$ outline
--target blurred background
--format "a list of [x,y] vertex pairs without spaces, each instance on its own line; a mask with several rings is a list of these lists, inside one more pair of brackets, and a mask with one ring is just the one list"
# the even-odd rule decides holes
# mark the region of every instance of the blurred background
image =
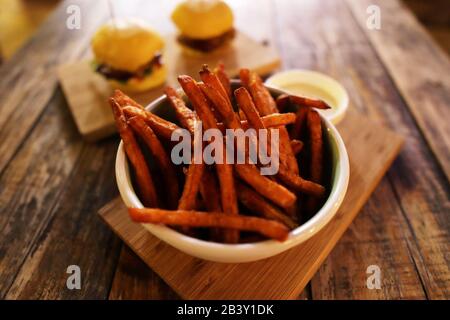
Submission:
[[[33,34],[38,29],[40,25],[62,0],[0,0],[0,63],[11,57]],[[450,55],[450,0],[402,0],[405,5],[415,14],[418,19],[441,47]]]

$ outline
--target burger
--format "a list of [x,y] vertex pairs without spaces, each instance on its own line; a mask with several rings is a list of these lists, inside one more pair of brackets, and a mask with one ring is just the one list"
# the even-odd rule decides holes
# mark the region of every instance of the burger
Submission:
[[235,37],[235,31],[233,27],[233,14],[231,9],[225,2],[218,0],[188,0],[177,5],[172,14],[172,19],[180,33],[177,38],[178,43],[182,46],[185,52],[195,54],[202,54],[212,52],[224,47]]
[[111,84],[115,88],[130,92],[141,92],[162,85],[165,81],[167,72],[162,60],[162,50],[164,46],[164,42],[160,35],[149,27],[145,22],[135,19],[114,19],[101,26],[94,35],[91,42],[91,46],[95,57],[94,64],[95,71],[107,79]]

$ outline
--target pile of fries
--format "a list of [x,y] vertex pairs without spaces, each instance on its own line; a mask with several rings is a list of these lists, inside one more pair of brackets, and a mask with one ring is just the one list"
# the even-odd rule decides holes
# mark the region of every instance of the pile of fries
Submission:
[[[290,231],[298,226],[301,219],[315,213],[322,204],[326,195],[324,165],[324,146],[321,120],[315,108],[325,109],[330,108],[325,102],[292,95],[281,95],[275,100],[264,86],[260,77],[247,69],[240,69],[241,87],[233,91],[223,65],[219,64],[212,72],[205,64],[200,72],[201,82],[196,82],[191,76],[181,75],[178,80],[187,98],[187,103],[171,86],[165,89],[166,96],[177,117],[177,124],[164,119],[150,112],[117,89],[109,100],[126,154],[132,169],[136,191],[145,208],[129,208],[129,214],[132,220],[142,223],[152,223],[168,225],[188,235],[212,241],[234,244],[270,238],[282,241],[286,239]],[[261,175],[258,163],[247,162],[240,164],[217,163],[209,165],[192,161],[188,166],[174,165],[169,156],[172,148],[171,137],[173,132],[180,128],[187,129],[192,135],[199,120],[204,129],[267,129],[268,133],[278,130],[279,138],[279,169],[276,175],[270,176]],[[156,167],[152,169],[144,154],[150,154]],[[296,113],[286,111],[296,109]],[[269,141],[266,148],[271,149]]]

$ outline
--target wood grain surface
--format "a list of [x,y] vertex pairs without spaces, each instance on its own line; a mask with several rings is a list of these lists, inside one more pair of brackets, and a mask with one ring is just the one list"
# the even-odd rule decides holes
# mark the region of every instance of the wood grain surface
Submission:
[[[390,170],[300,297],[310,299],[427,299],[450,298],[449,256],[450,204],[448,128],[448,59],[426,34],[408,10],[396,0],[369,2],[381,6],[382,30],[368,30],[365,26],[367,1],[343,1],[327,0],[309,1],[263,0],[257,2],[231,0],[237,28],[259,42],[265,41],[276,48],[282,59],[282,68],[305,68],[325,72],[341,82],[349,92],[351,107],[406,137],[404,147]],[[94,298],[172,298],[174,293],[150,270],[141,273],[142,262],[122,246],[119,239],[94,214],[101,206],[118,195],[115,184],[113,165],[118,138],[112,138],[93,144],[84,142],[78,132],[58,83],[56,70],[60,65],[84,59],[89,55],[89,40],[96,27],[107,18],[108,12],[104,1],[64,1],[22,49],[0,67],[0,219],[0,298],[64,298],[71,299]],[[122,1],[114,1],[115,11],[124,16],[133,15],[146,19],[164,35],[176,32],[169,18],[176,1]],[[369,290],[360,284],[367,267],[373,264],[380,265],[382,272],[382,290]],[[79,4],[82,12],[82,29],[70,30],[65,27],[67,5],[73,3]],[[68,290],[65,284],[69,264],[78,264],[82,271],[82,290]]]

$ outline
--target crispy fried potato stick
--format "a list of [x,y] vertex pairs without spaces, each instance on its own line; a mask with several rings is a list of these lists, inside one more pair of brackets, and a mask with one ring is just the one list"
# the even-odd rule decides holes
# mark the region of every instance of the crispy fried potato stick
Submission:
[[[275,101],[263,83],[260,77],[255,73],[251,74],[250,92],[252,96],[256,107],[262,116],[278,112],[278,110]],[[291,147],[288,133],[285,127],[281,126],[279,129],[279,138],[280,167],[283,167],[297,174],[299,173],[298,164]]]
[[[246,116],[249,126],[257,130],[265,130],[266,128],[256,108],[248,91],[243,87],[241,87],[234,91],[234,92],[238,106],[242,109]],[[262,148],[263,150],[260,149],[260,152],[264,152],[268,155],[270,155],[272,150],[271,149],[271,130],[267,130],[267,145]]]
[[131,106],[139,108],[143,110],[145,110],[145,108],[134,100],[132,99],[121,91],[122,90],[117,89],[115,91],[114,89],[113,97],[118,103],[121,107],[128,106],[126,105]]
[[280,168],[279,173],[278,171],[278,176],[284,183],[295,191],[317,197],[322,197],[325,193],[325,188],[321,185],[317,183],[304,179],[299,176],[287,171],[284,169]]
[[136,179],[139,188],[138,192],[141,200],[144,205],[150,207],[158,207],[159,204],[154,185],[150,172],[143,155],[135,138],[133,133],[127,124],[125,117],[118,103],[114,98],[110,98],[109,102],[112,108],[117,128],[123,142],[125,151],[130,162],[135,171]]
[[295,155],[297,156],[303,148],[303,142],[299,140],[294,139],[292,140],[291,141],[291,146],[293,150],[294,154]]
[[141,223],[160,223],[170,225],[176,225],[194,227],[216,227],[236,230],[250,231],[259,233],[267,237],[281,241],[286,240],[288,236],[289,230],[286,226],[276,221],[264,219],[256,217],[251,217],[236,215],[229,215],[221,213],[214,213],[194,211],[189,211],[179,210],[175,211],[145,208],[141,209],[135,208],[128,208],[129,214],[132,220]]
[[330,109],[331,107],[324,101],[319,99],[315,99],[294,95],[283,94],[278,97],[277,96],[276,102],[277,106],[280,111],[285,109],[289,103],[291,103],[299,106],[310,107],[320,109]]
[[203,199],[206,209],[211,212],[221,212],[222,210],[220,201],[219,188],[216,178],[213,173],[209,170],[205,168],[200,186],[200,193]]
[[199,120],[195,112],[186,106],[182,98],[177,94],[176,90],[171,87],[165,87],[165,93],[171,105],[174,109],[177,117],[181,124],[184,128],[188,129],[191,134],[194,134],[195,126],[196,122]]
[[245,68],[241,68],[243,69],[240,69],[240,73],[239,74],[242,87],[243,85],[247,90],[249,89],[250,81],[250,70]]
[[166,192],[166,198],[168,207],[172,209],[176,209],[179,196],[179,188],[178,181],[174,165],[173,165],[163,146],[151,128],[145,122],[141,117],[133,117],[128,120],[128,123],[135,133],[141,137],[148,147],[152,154],[160,170],[163,174],[162,175]]
[[205,83],[199,83],[198,85],[202,91],[205,96],[211,101],[214,107],[219,113],[224,123],[227,128],[236,129],[240,129],[241,125],[240,121],[237,115],[233,110],[231,104],[228,100],[212,87]]
[[246,119],[246,117],[244,113],[240,108],[238,111],[238,113],[239,117],[241,121],[247,120]]
[[218,78],[225,90],[230,100],[231,100],[232,96],[232,92],[231,88],[230,79],[226,72],[225,73],[225,68],[223,63],[219,63],[215,69],[214,68],[214,72]]
[[198,116],[202,120],[204,129],[216,128],[217,126],[216,120],[214,116],[209,107],[208,101],[206,99],[198,85],[192,77],[186,75],[182,75],[177,78],[184,91],[187,96],[191,102]]
[[231,107],[231,103],[230,96],[228,95],[226,90],[217,76],[210,70],[206,64],[205,63],[202,67],[201,71],[199,73],[202,80],[202,81],[214,90],[219,94],[226,100]]
[[306,118],[310,108],[305,107],[300,105],[296,113],[296,119],[294,124],[291,129],[290,133],[290,137],[293,139],[298,139],[296,140],[302,139],[303,134],[306,122]]
[[[286,113],[282,114],[276,113],[274,114],[273,114],[261,117],[261,120],[265,128],[270,128],[277,127],[290,124],[295,122],[296,117],[294,113]],[[248,120],[240,120],[242,129],[246,130],[252,127],[249,124]],[[223,123],[217,123],[218,127],[221,131],[225,131],[225,127]]]
[[246,117],[248,124],[252,127],[256,129],[267,129],[263,122],[256,108],[248,91],[244,87],[240,87],[233,92],[236,98],[239,108],[242,109]]
[[[323,150],[322,129],[321,120],[319,115],[316,110],[312,110],[308,113],[307,120],[307,124],[310,140],[310,151],[311,155],[310,160],[310,180],[317,183],[322,183],[323,175]],[[306,204],[308,212],[312,213],[316,210],[319,203],[318,199],[311,198],[308,199]]]
[[275,114],[265,115],[267,116],[262,116],[261,119],[263,123],[266,128],[283,126],[289,124],[294,123],[295,121],[295,114],[293,113],[282,113],[284,114],[277,113],[273,113]]
[[179,128],[177,125],[154,114],[148,111],[141,105],[129,97],[119,90],[115,90],[113,97],[118,103],[122,109],[126,117],[139,116],[145,119],[146,122],[158,136],[165,138],[170,140],[171,135],[173,131]]
[[238,198],[242,204],[254,213],[260,215],[264,216],[266,218],[275,220],[280,222],[284,224],[291,229],[297,228],[298,224],[292,218],[287,216],[280,210],[271,204],[256,192],[242,183],[237,183],[236,186],[237,190]]
[[[194,79],[188,76],[179,76],[178,80],[184,91],[190,100],[197,114],[202,121],[205,129],[215,128],[218,129],[216,121],[206,99]],[[230,165],[225,163],[223,164],[216,164],[216,169],[219,180],[222,208],[225,213],[229,215],[238,215],[238,209],[236,193],[234,184],[233,167]],[[227,230],[224,235],[225,237],[225,241],[231,243],[237,243],[239,240],[239,233],[235,230]],[[222,159],[225,159],[227,153],[224,153]],[[226,150],[221,151],[226,152]]]
[[236,172],[241,179],[251,186],[260,194],[282,208],[289,212],[290,212],[295,204],[296,200],[296,195],[280,184],[266,177],[261,175],[258,168],[254,165],[248,164],[242,164],[240,165],[236,165],[235,168]]
[[316,110],[312,110],[308,113],[307,120],[307,125],[309,133],[310,141],[311,156],[310,167],[310,179],[314,182],[321,183],[322,178],[323,174],[323,150],[322,131],[321,120],[319,115]]
[[261,78],[257,74],[253,72],[250,77],[249,91],[254,99],[255,104],[261,116],[279,112],[278,111],[275,101],[272,97],[269,91],[265,88]]
[[196,205],[198,201],[196,201],[205,168],[204,163],[196,164],[192,161],[189,167],[188,171],[186,175],[186,179],[183,190],[182,195],[178,204],[178,210],[193,210],[197,209]]
[[294,95],[289,95],[289,99],[291,103],[301,106],[305,106],[320,109],[329,109],[331,108],[327,103],[322,100],[317,99],[313,99],[305,97]]
[[173,131],[180,128],[176,124],[161,118],[152,113],[148,111],[134,106],[127,105],[123,107],[123,111],[126,117],[128,118],[136,116],[140,117],[145,120],[145,121],[159,137],[166,139],[170,141],[171,136]]

